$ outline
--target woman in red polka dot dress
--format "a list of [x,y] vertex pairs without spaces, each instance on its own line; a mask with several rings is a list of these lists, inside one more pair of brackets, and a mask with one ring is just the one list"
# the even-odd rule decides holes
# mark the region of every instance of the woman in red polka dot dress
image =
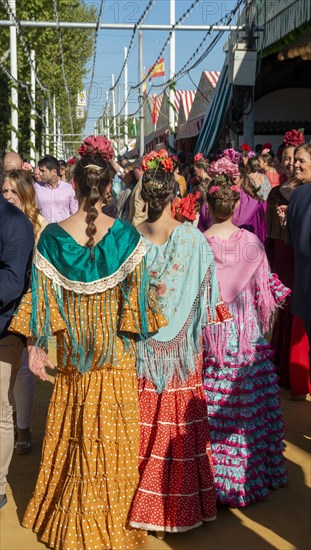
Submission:
[[147,247],[147,265],[152,285],[157,295],[159,305],[169,323],[169,327],[161,328],[155,336],[137,344],[137,368],[139,380],[140,412],[141,431],[139,464],[140,482],[132,503],[129,519],[129,526],[156,531],[159,538],[163,538],[165,532],[177,532],[189,530],[201,525],[203,521],[210,521],[216,518],[216,502],[214,486],[206,403],[202,386],[202,355],[201,342],[202,326],[226,313],[226,309],[218,306],[219,298],[212,253],[201,233],[190,224],[181,224],[171,216],[171,204],[177,194],[166,151],[152,154],[143,160],[142,197],[148,208],[148,220],[137,227]]

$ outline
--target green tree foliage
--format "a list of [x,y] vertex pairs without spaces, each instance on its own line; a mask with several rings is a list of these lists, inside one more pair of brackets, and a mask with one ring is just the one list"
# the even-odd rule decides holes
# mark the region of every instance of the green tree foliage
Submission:
[[[49,91],[50,99],[55,95],[57,112],[61,118],[63,133],[71,134],[71,128],[68,110],[68,102],[63,79],[59,41],[57,29],[47,28],[30,28],[22,27],[21,31],[29,50],[34,48],[36,55],[36,71],[41,82]],[[77,93],[83,89],[83,80],[87,73],[87,63],[93,54],[94,30],[68,29],[61,29],[66,76],[69,90],[74,133],[81,133],[85,120],[76,120]],[[85,0],[57,0],[60,21],[96,22],[97,18],[96,8]],[[53,0],[17,0],[17,18],[21,20],[52,21],[56,20]],[[11,84],[0,67],[0,122],[1,126],[0,149],[5,149],[10,138],[10,88]],[[25,91],[19,86],[19,123],[20,153],[27,158],[29,154],[29,138],[30,104]],[[30,83],[30,65],[19,36],[18,37],[18,79],[25,82]],[[1,27],[0,40],[0,59],[9,48],[9,27]],[[36,85],[36,110],[42,115],[42,101],[47,99],[47,95]],[[0,19],[9,19],[6,8],[7,0],[0,0]],[[37,145],[41,142],[42,121],[38,118],[36,123]],[[9,71],[9,58],[3,63]],[[50,121],[52,113],[50,109]]]

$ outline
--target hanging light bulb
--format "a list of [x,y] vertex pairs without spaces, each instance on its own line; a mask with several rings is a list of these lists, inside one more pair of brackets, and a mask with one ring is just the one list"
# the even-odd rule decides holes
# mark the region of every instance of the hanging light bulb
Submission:
[[284,54],[283,52],[279,52],[278,56],[277,57],[279,61],[284,61],[285,59]]

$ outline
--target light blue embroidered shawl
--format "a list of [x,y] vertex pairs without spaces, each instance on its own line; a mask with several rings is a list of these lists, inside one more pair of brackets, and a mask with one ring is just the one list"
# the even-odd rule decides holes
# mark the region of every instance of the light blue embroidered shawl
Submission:
[[200,339],[202,335],[202,327],[207,324],[208,310],[213,317],[215,306],[219,300],[219,293],[213,254],[207,241],[199,231],[190,224],[186,223],[175,228],[167,242],[162,245],[156,245],[144,238],[147,251],[147,268],[149,272],[151,286],[155,291],[160,309],[170,324],[160,329],[158,333],[146,341],[137,342],[137,375],[153,381],[160,394],[175,376],[183,383],[196,368],[196,356],[200,351]]

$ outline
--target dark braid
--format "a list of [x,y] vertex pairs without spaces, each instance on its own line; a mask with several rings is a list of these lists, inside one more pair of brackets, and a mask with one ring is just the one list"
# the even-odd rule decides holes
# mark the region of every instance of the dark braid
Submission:
[[142,180],[142,189],[141,194],[142,198],[148,205],[148,221],[152,223],[156,221],[160,218],[165,207],[170,202],[176,197],[177,191],[177,183],[175,180],[172,172],[166,172],[163,168],[158,168],[145,171]]
[[108,185],[112,180],[112,175],[109,163],[98,155],[84,155],[76,165],[74,177],[78,187],[77,192],[79,199],[85,199],[84,210],[87,213],[86,220],[87,225],[86,232],[88,239],[85,246],[90,248],[91,261],[94,259],[93,249],[95,240],[96,228],[95,222],[98,216],[98,212],[95,206],[100,200],[105,201],[106,194],[106,189]]

